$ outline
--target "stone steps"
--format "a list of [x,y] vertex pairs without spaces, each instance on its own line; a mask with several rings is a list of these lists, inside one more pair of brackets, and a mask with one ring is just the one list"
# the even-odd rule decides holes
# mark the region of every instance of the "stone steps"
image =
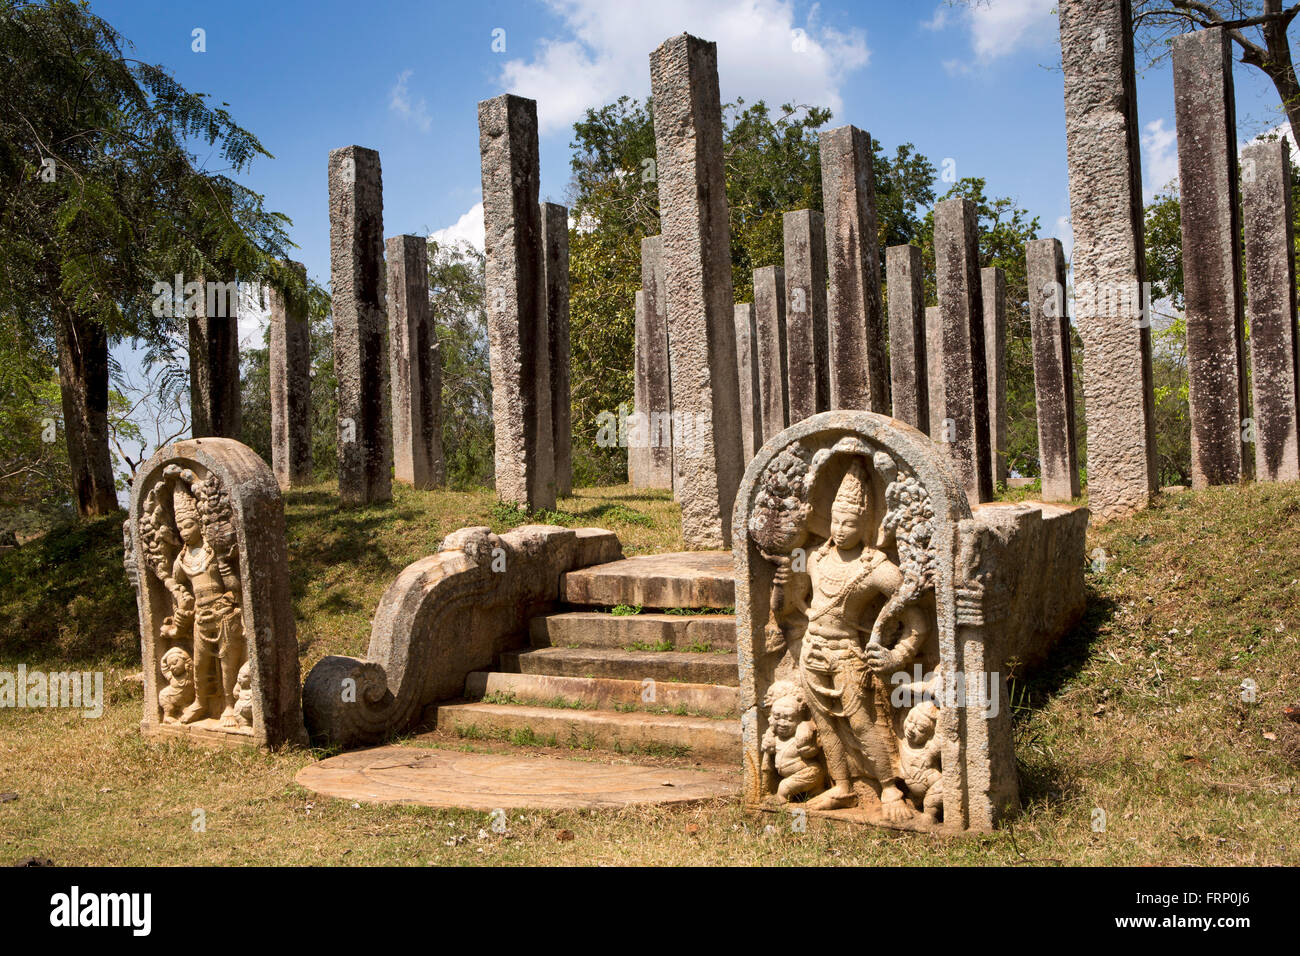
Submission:
[[568,572],[561,579],[561,599],[571,605],[613,607],[621,605],[649,608],[732,608],[734,604],[734,568],[731,553],[724,551],[703,551],[637,556]]
[[534,706],[479,703],[448,704],[437,707],[437,730],[469,738],[505,739],[523,746],[566,746],[665,756],[689,756],[712,762],[728,763],[738,767],[741,751],[740,721],[733,719],[716,719],[631,711],[579,710]]
[[521,705],[545,703],[552,707],[559,701],[578,709],[669,711],[683,710],[693,715],[735,717],[739,714],[738,688],[729,686],[665,681],[656,683],[652,690],[639,681],[616,679],[494,672],[474,672],[467,677],[465,696],[473,701],[496,696],[496,703],[503,703],[502,698],[516,698]]
[[691,615],[655,613],[642,613],[634,615],[617,615],[593,611],[572,611],[533,618],[530,624],[530,640],[533,647],[595,647],[629,649],[634,645],[665,646],[674,650],[735,650],[735,624],[733,615],[709,614]]
[[738,686],[738,664],[736,653],[709,653],[670,651],[634,651],[596,647],[543,647],[530,650],[501,652],[500,667],[502,671],[536,675],[611,678],[640,682],[648,678],[660,682],[674,681]]

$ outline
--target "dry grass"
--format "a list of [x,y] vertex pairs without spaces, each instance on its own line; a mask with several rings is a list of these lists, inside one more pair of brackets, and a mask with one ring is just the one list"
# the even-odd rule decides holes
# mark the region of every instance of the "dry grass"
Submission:
[[[248,753],[144,742],[138,735],[139,687],[121,681],[120,637],[79,661],[106,669],[112,700],[100,721],[57,711],[0,711],[0,792],[17,792],[17,800],[0,803],[0,864],[33,854],[64,864],[725,864],[1272,864],[1300,862],[1300,773],[1288,758],[1284,705],[1300,703],[1300,486],[1229,488],[1184,495],[1093,534],[1089,547],[1106,551],[1105,569],[1088,575],[1091,604],[1085,624],[1063,641],[1049,669],[1017,682],[1017,746],[1026,809],[1002,833],[955,840],[829,825],[814,820],[799,834],[781,816],[748,817],[727,800],[679,808],[511,813],[507,834],[493,835],[484,814],[423,808],[367,806],[313,796],[292,781],[311,753]],[[325,487],[289,496],[290,555],[305,668],[324,653],[364,649],[370,613],[391,576],[458,526],[486,523],[501,531],[511,522],[487,494],[399,494],[392,506],[339,513]],[[560,504],[563,524],[612,526],[632,551],[680,549],[675,509],[666,496],[634,494],[625,489],[586,490]],[[55,599],[39,600],[38,563],[24,550],[0,557],[0,668],[65,659],[60,648],[33,657],[15,636]],[[113,563],[112,540],[105,533],[80,540],[86,554],[65,553],[65,565],[43,573],[49,581],[82,580],[99,601],[116,586],[93,580]],[[1242,701],[1241,685],[1249,677],[1258,687],[1255,704]],[[194,809],[206,811],[206,833],[192,830]],[[448,741],[446,746],[491,749],[489,741]],[[1091,828],[1097,808],[1108,815],[1104,833]]]

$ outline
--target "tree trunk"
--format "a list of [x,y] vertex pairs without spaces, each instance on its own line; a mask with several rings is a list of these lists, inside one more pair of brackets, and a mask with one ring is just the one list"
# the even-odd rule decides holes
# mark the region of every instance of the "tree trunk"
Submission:
[[65,431],[69,458],[79,513],[87,518],[119,511],[109,447],[108,406],[109,379],[107,334],[101,325],[78,314],[72,308],[60,307],[55,310],[54,320]]

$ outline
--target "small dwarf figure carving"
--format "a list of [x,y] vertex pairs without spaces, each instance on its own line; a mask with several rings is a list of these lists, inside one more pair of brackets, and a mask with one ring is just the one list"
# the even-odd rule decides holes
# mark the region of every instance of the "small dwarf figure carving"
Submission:
[[161,658],[160,669],[170,684],[159,692],[158,699],[162,714],[163,724],[180,724],[181,713],[195,700],[195,690],[193,676],[193,664],[190,655],[181,647],[171,647]]
[[931,822],[938,822],[942,815],[943,788],[940,761],[940,742],[935,733],[939,711],[933,701],[925,700],[913,707],[904,721],[904,738],[900,746],[900,759],[905,783],[909,793]]
[[250,666],[250,662],[246,661],[239,670],[236,681],[236,690],[237,698],[234,710],[234,715],[239,727],[251,727],[253,720],[253,708]]
[[801,690],[794,682],[777,680],[769,689],[764,703],[769,709],[769,727],[763,737],[762,746],[765,761],[780,779],[773,802],[786,803],[797,797],[821,789],[826,776],[819,760],[821,749],[817,742],[816,726],[812,720]]

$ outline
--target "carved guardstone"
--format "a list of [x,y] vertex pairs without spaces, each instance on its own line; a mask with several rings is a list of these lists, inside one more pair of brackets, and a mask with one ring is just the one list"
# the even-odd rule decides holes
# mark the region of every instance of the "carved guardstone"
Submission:
[[296,634],[288,583],[282,498],[274,474],[249,447],[230,439],[208,438],[178,442],[159,450],[139,472],[132,489],[130,516],[123,533],[139,609],[145,699],[142,727],[147,736],[192,736],[209,742],[274,746],[307,743],[302,720]]
[[1038,662],[1082,614],[1086,510],[1036,504],[976,506],[974,514],[941,449],[912,426],[871,412],[832,411],[802,421],[769,440],[747,469],[735,511],[736,606],[746,806],[785,809],[912,830],[987,831],[1019,804],[1006,683],[1006,661]]

